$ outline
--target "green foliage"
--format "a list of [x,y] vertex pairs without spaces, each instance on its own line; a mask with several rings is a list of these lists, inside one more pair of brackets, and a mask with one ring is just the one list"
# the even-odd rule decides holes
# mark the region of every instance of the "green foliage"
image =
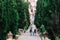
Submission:
[[60,40],[60,38],[58,36],[54,39],[56,40]]
[[[54,27],[57,27],[53,25],[56,25],[56,16],[58,11],[55,10],[58,10],[59,6],[60,2],[59,4],[60,1],[58,0],[38,0],[36,10],[37,8],[35,18],[35,26],[36,24],[37,28],[41,28],[40,27],[43,23],[45,27],[49,34],[50,37],[51,35],[51,38],[55,36],[54,34],[58,33],[57,32],[56,28]],[[58,1],[59,1],[59,2],[58,3]],[[53,40],[53,39],[52,38],[52,40]]]
[[24,0],[23,1],[21,0],[0,0],[0,31],[1,29],[0,34],[0,38],[3,40],[7,39],[6,38],[6,34],[10,31],[12,32],[14,36],[17,34],[18,34],[18,28],[22,28],[23,30],[24,27],[28,27],[29,23],[29,16],[28,9],[29,3],[28,2],[24,2]]
[[25,2],[21,0],[17,0],[17,8],[19,16],[19,26],[17,27],[24,29],[24,28],[29,26],[29,16],[28,9],[29,3],[27,2]]
[[0,26],[1,30],[0,28],[1,32],[2,33],[0,33],[3,40],[6,40],[2,37],[5,37],[9,30],[12,31],[13,34],[17,34],[16,31],[17,33],[18,25],[18,21],[19,17],[18,19],[18,14],[16,6],[16,1],[14,0],[1,0],[1,5],[0,10],[1,8],[0,15],[1,19],[0,20],[0,24],[1,22]]

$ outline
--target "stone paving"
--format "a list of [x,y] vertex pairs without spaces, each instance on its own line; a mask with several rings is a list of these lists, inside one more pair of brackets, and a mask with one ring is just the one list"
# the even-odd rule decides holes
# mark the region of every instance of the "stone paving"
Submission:
[[41,40],[41,39],[38,35],[34,36],[31,36],[30,33],[26,32],[26,33],[22,35],[17,39],[20,40]]
[[[36,36],[31,36],[29,32],[27,32],[23,34],[17,39],[19,40],[44,40],[44,37],[40,37],[37,33]],[[51,39],[48,39],[46,36],[45,40],[49,40]],[[41,38],[42,38],[43,39],[41,39]]]

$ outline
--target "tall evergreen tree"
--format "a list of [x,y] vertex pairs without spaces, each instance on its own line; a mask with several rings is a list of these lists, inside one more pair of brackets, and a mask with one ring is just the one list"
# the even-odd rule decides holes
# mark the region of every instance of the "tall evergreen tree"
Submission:
[[[36,8],[37,10],[36,10],[36,15],[35,15],[35,24],[36,24],[37,28],[40,28],[41,24],[44,24],[45,28],[49,34],[49,36],[50,36],[51,40],[55,40],[55,37],[54,37],[56,35],[57,31],[56,29],[57,27],[56,25],[57,25],[56,22],[57,21],[56,18],[58,18],[58,17],[56,17],[58,15],[54,13],[57,13],[58,11],[56,12],[56,10],[58,10],[59,7],[58,6],[59,3],[58,2],[59,0],[49,0],[47,1],[47,0],[38,0],[38,2],[37,2],[37,7]],[[59,20],[59,19],[58,19]],[[59,24],[59,23],[58,23]],[[56,27],[56,28],[55,27]],[[52,37],[53,37],[53,38]]]
[[[1,9],[0,14],[2,15],[0,17],[1,17],[1,21],[0,22],[2,23],[0,24],[1,27],[0,27],[1,29],[0,30],[3,30],[1,31],[1,35],[0,34],[2,40],[5,40],[4,38],[6,38],[6,35],[8,32],[9,30],[12,31],[13,34],[16,34],[17,31],[17,28],[18,28],[18,13],[15,4],[16,4],[16,1],[15,0],[12,1],[12,0],[1,0],[1,8],[0,9]],[[14,2],[15,1],[15,3]],[[1,21],[2,21],[2,22]],[[12,24],[12,25],[11,24]]]
[[10,30],[12,32],[14,36],[16,35],[18,31],[18,26],[20,28],[24,28],[28,27],[29,23],[29,18],[28,7],[29,3],[25,2],[22,2],[25,0],[0,0],[0,31],[1,29],[0,33],[0,37],[2,40],[6,40],[6,35]]
[[24,0],[17,0],[17,8],[19,15],[19,28],[22,28],[23,29],[29,26],[29,14],[28,9],[29,3],[28,2],[24,2]]

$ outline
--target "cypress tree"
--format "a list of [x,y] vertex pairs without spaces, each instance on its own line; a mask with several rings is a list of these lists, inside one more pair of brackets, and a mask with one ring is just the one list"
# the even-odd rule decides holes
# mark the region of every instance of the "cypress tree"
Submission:
[[[37,8],[35,18],[35,23],[38,29],[39,27],[40,29],[41,24],[44,24],[45,28],[49,34],[49,38],[51,38],[51,40],[55,40],[55,37],[57,33],[57,30],[56,29],[57,27],[56,24],[57,26],[56,21],[59,20],[57,13],[58,15],[58,11],[57,11],[59,7],[58,8],[59,4],[60,1],[58,0],[47,0],[49,1],[45,0],[38,0],[36,10]],[[57,20],[55,19],[58,18]],[[57,23],[59,24],[58,21]],[[59,2],[58,3],[58,1],[59,1]],[[56,28],[55,28],[55,27],[56,27]]]

